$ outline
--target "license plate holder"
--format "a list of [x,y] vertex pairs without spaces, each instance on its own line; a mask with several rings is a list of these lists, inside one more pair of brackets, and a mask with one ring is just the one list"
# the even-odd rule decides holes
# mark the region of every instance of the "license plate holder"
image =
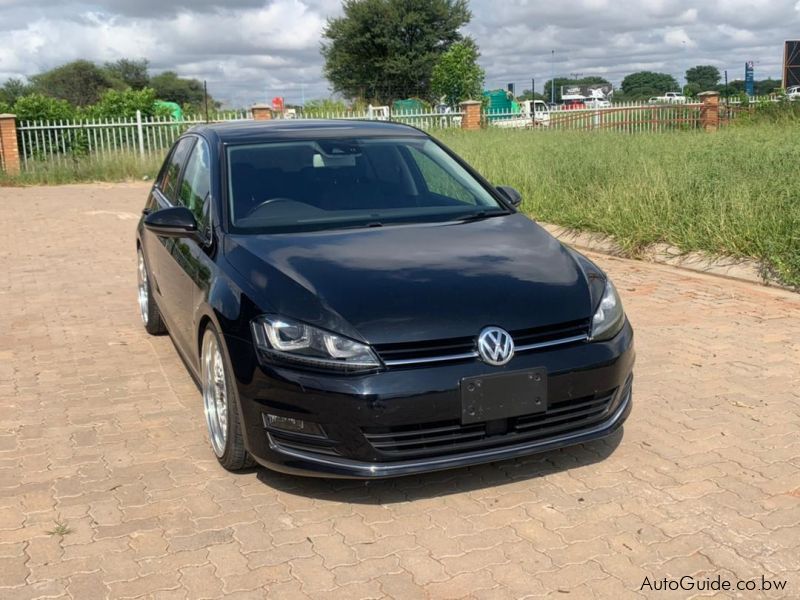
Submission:
[[461,420],[462,424],[468,424],[543,412],[547,411],[547,370],[542,367],[527,370],[462,378],[460,385],[461,403],[462,411]]

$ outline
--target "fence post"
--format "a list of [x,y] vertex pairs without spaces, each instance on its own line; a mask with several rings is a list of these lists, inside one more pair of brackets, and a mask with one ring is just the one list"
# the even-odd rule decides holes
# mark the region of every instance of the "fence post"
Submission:
[[698,97],[701,98],[702,104],[700,111],[700,124],[704,131],[709,132],[716,132],[719,126],[719,108],[720,94],[716,91],[707,91],[698,94]]
[[254,120],[272,120],[272,109],[270,105],[264,104],[256,104],[251,107],[251,110]]
[[0,164],[8,175],[18,175],[20,172],[20,160],[17,137],[16,122],[16,116],[12,114],[0,114]]
[[480,129],[481,115],[481,101],[468,100],[460,103],[459,106],[463,113],[461,125],[462,129],[467,130],[476,130]]
[[137,109],[136,113],[137,131],[139,152],[141,157],[144,158],[144,146],[143,129],[141,115],[141,111]]

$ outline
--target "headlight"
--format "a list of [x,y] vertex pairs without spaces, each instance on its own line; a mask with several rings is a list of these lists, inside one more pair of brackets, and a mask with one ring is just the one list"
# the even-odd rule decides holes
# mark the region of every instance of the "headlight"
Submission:
[[612,282],[608,278],[601,301],[593,317],[592,326],[592,339],[600,341],[609,339],[615,336],[622,328],[624,321],[624,313],[621,301],[617,292]]
[[251,326],[257,349],[267,356],[312,367],[334,369],[348,371],[372,369],[381,366],[378,358],[369,346],[339,335],[334,334],[291,319],[270,315],[266,315],[252,321]]

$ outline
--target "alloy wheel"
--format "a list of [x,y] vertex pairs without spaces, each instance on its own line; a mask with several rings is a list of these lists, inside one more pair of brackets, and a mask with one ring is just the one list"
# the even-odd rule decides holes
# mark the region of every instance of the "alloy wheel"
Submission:
[[216,455],[222,458],[226,447],[228,419],[227,411],[228,407],[228,390],[223,360],[217,339],[212,330],[206,330],[203,340],[202,351],[202,383],[205,413],[211,445]]
[[138,258],[138,301],[142,320],[145,326],[148,326],[149,314],[149,300],[148,277],[142,251],[140,248],[137,252]]

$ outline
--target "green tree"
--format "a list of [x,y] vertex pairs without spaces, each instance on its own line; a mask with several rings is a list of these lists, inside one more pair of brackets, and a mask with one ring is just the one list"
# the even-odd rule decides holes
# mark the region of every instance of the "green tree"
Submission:
[[481,98],[485,73],[483,69],[476,63],[480,52],[472,39],[468,38],[462,41],[454,43],[439,59],[433,69],[430,82],[431,92],[435,98],[446,97],[446,101],[452,105],[456,105],[460,102],[469,99],[476,100]]
[[522,94],[517,98],[522,101],[531,100],[543,100],[547,101],[548,99],[542,94],[537,92],[533,92],[529,89],[525,89]]
[[783,82],[780,80],[768,78],[767,79],[759,80],[755,82],[754,90],[756,95],[766,95],[774,93],[783,87]]
[[322,43],[321,51],[325,61],[324,72],[336,91],[350,98],[368,98],[383,103],[394,99],[412,97],[430,97],[430,80],[434,67],[442,54],[463,37],[458,30],[472,18],[466,0],[344,0],[342,17],[329,19],[323,34],[326,41]]
[[19,98],[28,94],[32,93],[32,85],[25,83],[22,79],[16,78],[9,78],[0,89],[0,101],[5,103],[7,105],[13,105]]
[[648,71],[642,71],[627,75],[623,80],[621,86],[626,98],[631,100],[647,98],[653,96],[658,96],[670,91],[678,91],[680,88],[678,83],[672,75]]
[[75,118],[75,109],[69,102],[39,94],[31,94],[17,99],[13,107],[13,111],[19,121],[48,120],[69,120]]
[[[199,80],[179,77],[174,71],[166,71],[155,76],[150,79],[150,86],[155,92],[157,99],[167,101],[175,102],[182,106],[188,105],[194,110],[198,110],[202,107],[204,99],[204,92],[203,83]],[[213,104],[210,100],[209,106],[211,109]]]
[[698,65],[687,70],[685,74],[687,85],[693,86],[692,89],[696,89],[700,92],[717,90],[721,77],[719,69],[711,65]]
[[42,94],[66,101],[76,106],[85,106],[96,103],[104,91],[112,87],[112,82],[103,70],[93,63],[85,60],[78,60],[55,68],[49,71],[33,76],[31,80],[36,91]]
[[109,89],[104,93],[99,102],[82,110],[82,116],[89,118],[130,118],[136,115],[137,109],[144,116],[152,116],[156,114],[156,109],[155,105],[156,97],[155,91],[149,87],[141,90],[128,89],[124,90]]
[[150,79],[148,71],[149,65],[149,61],[145,59],[127,59],[123,58],[113,62],[106,62],[103,68],[109,78],[117,84],[115,87],[124,88],[129,88],[135,90],[141,90],[149,85]]

